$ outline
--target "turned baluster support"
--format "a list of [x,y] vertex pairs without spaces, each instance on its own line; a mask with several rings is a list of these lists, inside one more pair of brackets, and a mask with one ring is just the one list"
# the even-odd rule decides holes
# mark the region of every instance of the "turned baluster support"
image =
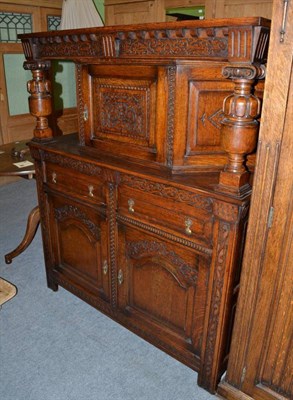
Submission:
[[253,90],[257,79],[262,79],[265,75],[265,68],[262,66],[257,67],[252,65],[234,66],[224,67],[223,74],[226,78],[232,79],[235,84],[234,93],[225,98],[223,106],[224,117],[221,123],[221,143],[222,147],[227,153],[228,157],[228,161],[223,171],[221,170],[218,189],[222,191],[238,194],[245,192],[249,187],[250,173],[246,166],[246,158],[247,154],[252,153],[256,147],[259,127],[259,123],[257,119],[260,114],[261,104],[260,99],[253,94]]
[[24,64],[24,69],[31,70],[33,78],[32,80],[28,81],[27,86],[28,92],[30,93],[29,100],[29,106],[30,112],[36,119],[36,126],[33,132],[34,134],[34,138],[38,140],[48,140],[53,137],[53,133],[48,123],[48,118],[52,112],[51,85],[49,80],[46,77],[46,72],[50,67],[50,61],[26,61]]

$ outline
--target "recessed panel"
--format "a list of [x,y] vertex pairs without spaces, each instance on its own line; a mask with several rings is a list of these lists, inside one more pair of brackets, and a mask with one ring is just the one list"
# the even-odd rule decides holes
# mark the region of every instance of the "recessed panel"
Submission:
[[121,65],[119,66],[110,66],[90,65],[88,68],[88,78],[91,101],[88,105],[88,127],[90,135],[90,144],[103,152],[121,156],[123,155],[131,157],[135,155],[139,158],[148,158],[156,152],[156,140],[155,133],[157,101],[157,89],[158,71],[156,67],[148,67]]
[[201,82],[191,81],[189,89],[189,105],[188,114],[187,137],[186,155],[195,155],[201,153],[205,154],[212,153],[223,153],[220,143],[220,136],[221,122],[224,116],[223,109],[223,102],[226,97],[233,92],[233,87],[228,91],[226,82]]
[[95,137],[108,137],[114,140],[135,142],[146,146],[150,145],[151,129],[150,119],[151,95],[152,86],[151,82],[145,81],[118,81],[114,79],[101,79],[95,78],[93,83],[94,89],[94,115]]

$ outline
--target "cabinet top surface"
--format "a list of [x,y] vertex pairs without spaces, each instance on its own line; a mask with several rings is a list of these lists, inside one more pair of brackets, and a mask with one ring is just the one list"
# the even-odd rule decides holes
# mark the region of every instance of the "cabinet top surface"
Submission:
[[[227,60],[235,62],[258,62],[263,63],[266,56],[265,52],[261,49],[265,48],[264,44],[268,43],[268,33],[271,21],[258,17],[249,18],[217,19],[160,23],[155,23],[88,28],[26,34],[18,35],[23,43],[24,53],[28,61],[51,59],[67,59],[79,62],[110,62],[119,59],[126,63],[133,61],[140,62],[144,60],[160,60],[172,61],[180,59],[201,60]],[[257,53],[257,60],[253,57]],[[257,50],[259,42],[261,47]]]
[[[68,135],[57,137],[52,141],[44,143],[39,143],[35,141],[30,142],[30,148],[35,147],[44,151],[49,155],[45,160],[63,164],[64,165],[79,165],[86,164],[100,167],[104,167],[122,173],[130,173],[138,177],[147,178],[151,180],[169,183],[171,185],[180,188],[184,188],[205,196],[216,198],[236,204],[241,204],[247,202],[250,198],[250,193],[246,193],[242,198],[228,194],[223,194],[217,191],[219,179],[219,172],[207,172],[178,175],[172,175],[167,171],[160,169],[147,168],[141,165],[133,163],[129,160],[123,160],[118,157],[110,156],[103,153],[95,154],[85,152],[83,147],[79,145],[77,134]],[[64,162],[65,157],[73,161],[68,163]]]
[[154,31],[167,30],[205,28],[243,27],[252,26],[250,27],[257,26],[270,27],[270,20],[260,17],[247,17],[243,18],[229,18],[213,19],[199,20],[167,22],[147,23],[143,24],[121,25],[74,29],[66,30],[48,31],[17,35],[20,39],[31,38],[61,36],[71,34],[79,34],[83,33],[88,34],[90,33],[95,34],[105,34],[129,32],[144,31],[146,32],[154,30]]

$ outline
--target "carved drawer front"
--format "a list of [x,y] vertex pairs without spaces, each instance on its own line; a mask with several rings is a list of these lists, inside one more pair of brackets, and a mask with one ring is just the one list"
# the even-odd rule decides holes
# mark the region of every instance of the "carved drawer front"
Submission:
[[107,221],[105,217],[94,209],[80,204],[62,196],[49,194],[49,211],[51,240],[53,252],[53,270],[63,285],[70,284],[82,291],[84,295],[87,293],[93,296],[109,301],[110,295],[110,276],[107,246]]
[[[135,220],[137,224],[157,226],[159,230],[169,231],[172,234],[178,235],[189,241],[193,241],[207,245],[211,245],[212,235],[212,219],[208,211],[210,207],[209,199],[199,198],[191,193],[189,199],[187,192],[182,192],[178,194],[178,201],[151,194],[131,188],[125,186],[120,188],[119,192],[118,207],[118,214],[126,221]],[[172,198],[172,188],[169,188],[169,194]],[[185,196],[187,201],[179,201]],[[173,194],[176,195],[176,188],[173,188]]]
[[65,169],[61,167],[56,164],[46,163],[46,179],[47,185],[51,188],[62,192],[67,194],[71,194],[95,203],[105,203],[105,195],[103,189],[103,184],[101,180],[97,177],[85,175],[79,173],[73,170]]

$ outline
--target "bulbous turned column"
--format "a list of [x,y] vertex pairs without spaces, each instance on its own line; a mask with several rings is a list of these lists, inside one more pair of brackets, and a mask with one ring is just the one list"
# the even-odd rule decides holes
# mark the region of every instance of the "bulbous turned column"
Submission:
[[50,67],[50,61],[26,61],[24,64],[24,69],[32,71],[33,79],[27,82],[27,89],[30,94],[29,99],[29,106],[30,112],[37,120],[35,129],[33,130],[35,140],[47,140],[53,137],[53,133],[48,123],[48,116],[50,116],[52,112],[51,87],[50,81],[46,77],[46,72]]
[[247,154],[252,153],[256,147],[259,127],[259,123],[257,119],[260,115],[261,105],[259,98],[252,94],[252,91],[257,79],[263,78],[265,75],[264,67],[246,66],[231,66],[223,68],[223,75],[227,78],[232,79],[235,84],[234,93],[225,98],[223,106],[224,117],[221,123],[221,145],[228,155],[228,161],[220,175],[218,190],[240,194],[250,188],[249,184],[250,174],[246,166],[246,158]]

